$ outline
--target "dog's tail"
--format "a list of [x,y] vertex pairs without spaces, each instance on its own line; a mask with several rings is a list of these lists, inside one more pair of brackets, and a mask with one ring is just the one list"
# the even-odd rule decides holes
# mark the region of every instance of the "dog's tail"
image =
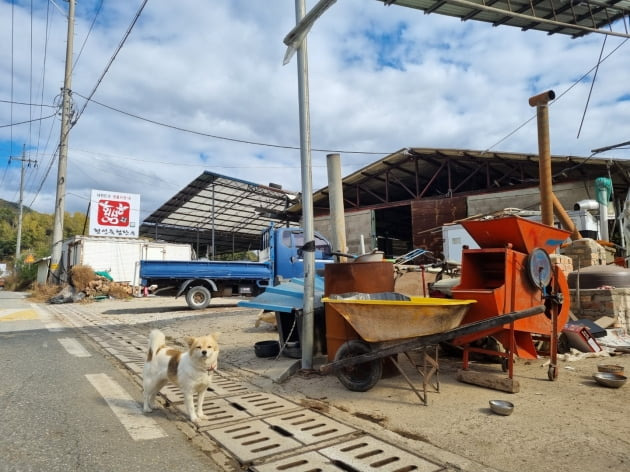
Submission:
[[149,339],[149,346],[147,356],[147,362],[150,362],[159,349],[165,345],[166,340],[165,336],[160,330],[155,329],[150,332]]

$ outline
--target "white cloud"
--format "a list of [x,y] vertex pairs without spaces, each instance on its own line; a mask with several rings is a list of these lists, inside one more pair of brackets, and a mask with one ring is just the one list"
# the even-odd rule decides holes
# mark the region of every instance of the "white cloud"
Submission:
[[[313,25],[308,40],[312,148],[388,153],[409,146],[485,149],[499,142],[494,151],[538,152],[535,119],[507,139],[503,139],[536,113],[526,102],[530,96],[552,88],[559,96],[596,63],[604,36],[595,34],[576,39],[507,27],[451,18],[365,0],[338,1]],[[293,0],[262,2],[228,0],[167,2],[149,1],[133,31],[94,95],[95,100],[135,115],[216,136],[293,147],[299,146],[298,102],[296,60],[283,67],[285,48],[282,40],[296,22]],[[272,182],[300,191],[300,150],[244,144],[180,131],[138,120],[90,102],[70,135],[67,211],[85,211],[90,188],[140,193],[145,216],[205,170],[264,184]],[[628,141],[629,95],[628,45],[623,46],[601,65],[580,136],[576,138],[593,75],[574,87],[550,107],[552,153],[588,156],[592,148]],[[0,48],[0,100],[10,100],[12,82],[14,101],[40,103],[46,2],[36,1],[33,22],[33,80],[31,85],[30,10],[15,3],[13,78],[11,82],[11,47]],[[76,107],[80,110],[103,70],[121,40],[140,2],[106,2],[72,76]],[[1,199],[16,200],[20,172],[15,162],[6,168],[9,138],[13,132],[13,154],[19,153],[23,142],[39,149],[40,168],[29,175],[25,203],[31,204],[59,139],[59,119],[44,121],[41,132],[37,125],[0,128]],[[63,82],[66,24],[60,13],[51,8],[43,104],[51,105]],[[75,58],[89,28],[97,1],[78,3],[75,31]],[[33,205],[38,211],[53,212],[56,161]],[[345,175],[383,156],[342,153],[343,171]],[[0,43],[11,44],[11,3],[0,0]],[[326,186],[325,151],[313,151],[313,188]],[[39,109],[13,105],[13,122],[39,117]],[[10,105],[0,102],[0,124],[10,123]],[[623,41],[612,37],[607,40],[605,54]],[[619,151],[607,155],[628,157]]]

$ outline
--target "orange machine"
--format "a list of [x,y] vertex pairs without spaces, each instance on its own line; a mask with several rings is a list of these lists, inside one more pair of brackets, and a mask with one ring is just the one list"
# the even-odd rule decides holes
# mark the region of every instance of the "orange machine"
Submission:
[[[557,375],[555,364],[557,351],[557,338],[559,331],[567,321],[569,310],[569,291],[566,278],[560,268],[551,264],[549,254],[567,239],[569,232],[515,216],[489,220],[467,221],[461,223],[481,249],[464,249],[462,256],[461,283],[452,290],[454,299],[477,299],[461,322],[465,324],[543,304],[547,307],[546,313],[522,319],[510,324],[460,337],[455,340],[454,344],[464,346],[464,370],[468,367],[468,352],[481,352],[499,355],[505,358],[504,366],[512,379],[513,355],[534,360],[538,355],[534,338],[542,337],[550,340],[551,363],[548,376],[552,381]],[[471,346],[472,342],[488,336],[496,338],[505,348],[505,353],[490,352]]]

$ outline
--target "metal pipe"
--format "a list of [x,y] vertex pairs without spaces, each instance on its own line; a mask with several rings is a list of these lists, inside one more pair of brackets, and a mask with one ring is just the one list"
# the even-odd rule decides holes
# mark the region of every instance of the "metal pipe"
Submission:
[[555,99],[555,93],[551,90],[529,98],[529,105],[537,108],[538,139],[539,147],[539,183],[541,195],[541,203],[542,223],[552,227],[554,223],[553,208],[552,183],[551,160],[549,130],[548,101]]
[[[340,157],[339,153],[327,154],[328,185],[333,248],[333,252],[347,253],[344,206],[343,199],[343,193],[341,171]],[[339,256],[339,262],[347,262],[347,258],[343,256]]]
[[[297,50],[300,141],[301,175],[302,183],[302,216],[305,244],[314,241],[314,229],[311,152],[310,123],[308,82],[308,70],[307,39],[305,35]],[[314,250],[306,250],[303,255],[304,261],[304,297],[301,348],[301,368],[307,370],[312,369],[313,361],[314,313],[315,255]],[[295,0],[296,24],[299,24],[306,14],[305,0]]]
[[551,192],[553,206],[555,213],[558,217],[561,223],[564,228],[571,232],[571,236],[570,236],[572,240],[582,239],[582,236],[573,221],[568,214],[561,203],[556,196],[555,193]]

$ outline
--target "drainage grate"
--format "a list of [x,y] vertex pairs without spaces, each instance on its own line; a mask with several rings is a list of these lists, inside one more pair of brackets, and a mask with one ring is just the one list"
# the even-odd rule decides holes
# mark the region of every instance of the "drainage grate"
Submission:
[[221,396],[241,394],[249,391],[248,387],[240,383],[235,382],[219,375],[214,375],[212,382],[208,389],[216,395]]
[[332,420],[327,417],[312,411],[303,409],[298,411],[291,412],[276,416],[267,418],[263,421],[273,426],[289,433],[290,435],[304,444],[312,444],[332,438],[334,438],[355,432],[356,430],[350,427]]
[[[204,412],[208,417],[208,419],[203,421],[201,427],[205,429],[212,428],[218,425],[238,420],[249,419],[251,418],[249,414],[236,408],[230,403],[224,399],[212,398],[205,397],[203,407]],[[186,411],[185,407],[182,403],[178,408],[186,415]]]
[[445,470],[440,466],[373,437],[367,435],[356,439],[321,449],[320,453],[342,466],[344,470],[354,470],[361,471],[368,470],[378,472],[397,472],[402,471],[435,472]]
[[327,458],[316,452],[310,452],[301,454],[273,462],[254,466],[247,469],[253,472],[316,472],[346,472],[346,470],[336,466]]
[[219,443],[242,463],[249,463],[255,460],[297,448],[301,446],[299,442],[273,429],[272,427],[260,420],[255,420],[250,422],[227,426],[222,428],[210,430],[204,433]]
[[272,394],[257,392],[228,398],[235,407],[247,412],[252,416],[259,416],[276,414],[295,409],[300,408],[299,406],[280,397]]
[[183,403],[183,394],[178,386],[169,383],[161,389],[160,394],[166,398],[170,403],[175,404]]

